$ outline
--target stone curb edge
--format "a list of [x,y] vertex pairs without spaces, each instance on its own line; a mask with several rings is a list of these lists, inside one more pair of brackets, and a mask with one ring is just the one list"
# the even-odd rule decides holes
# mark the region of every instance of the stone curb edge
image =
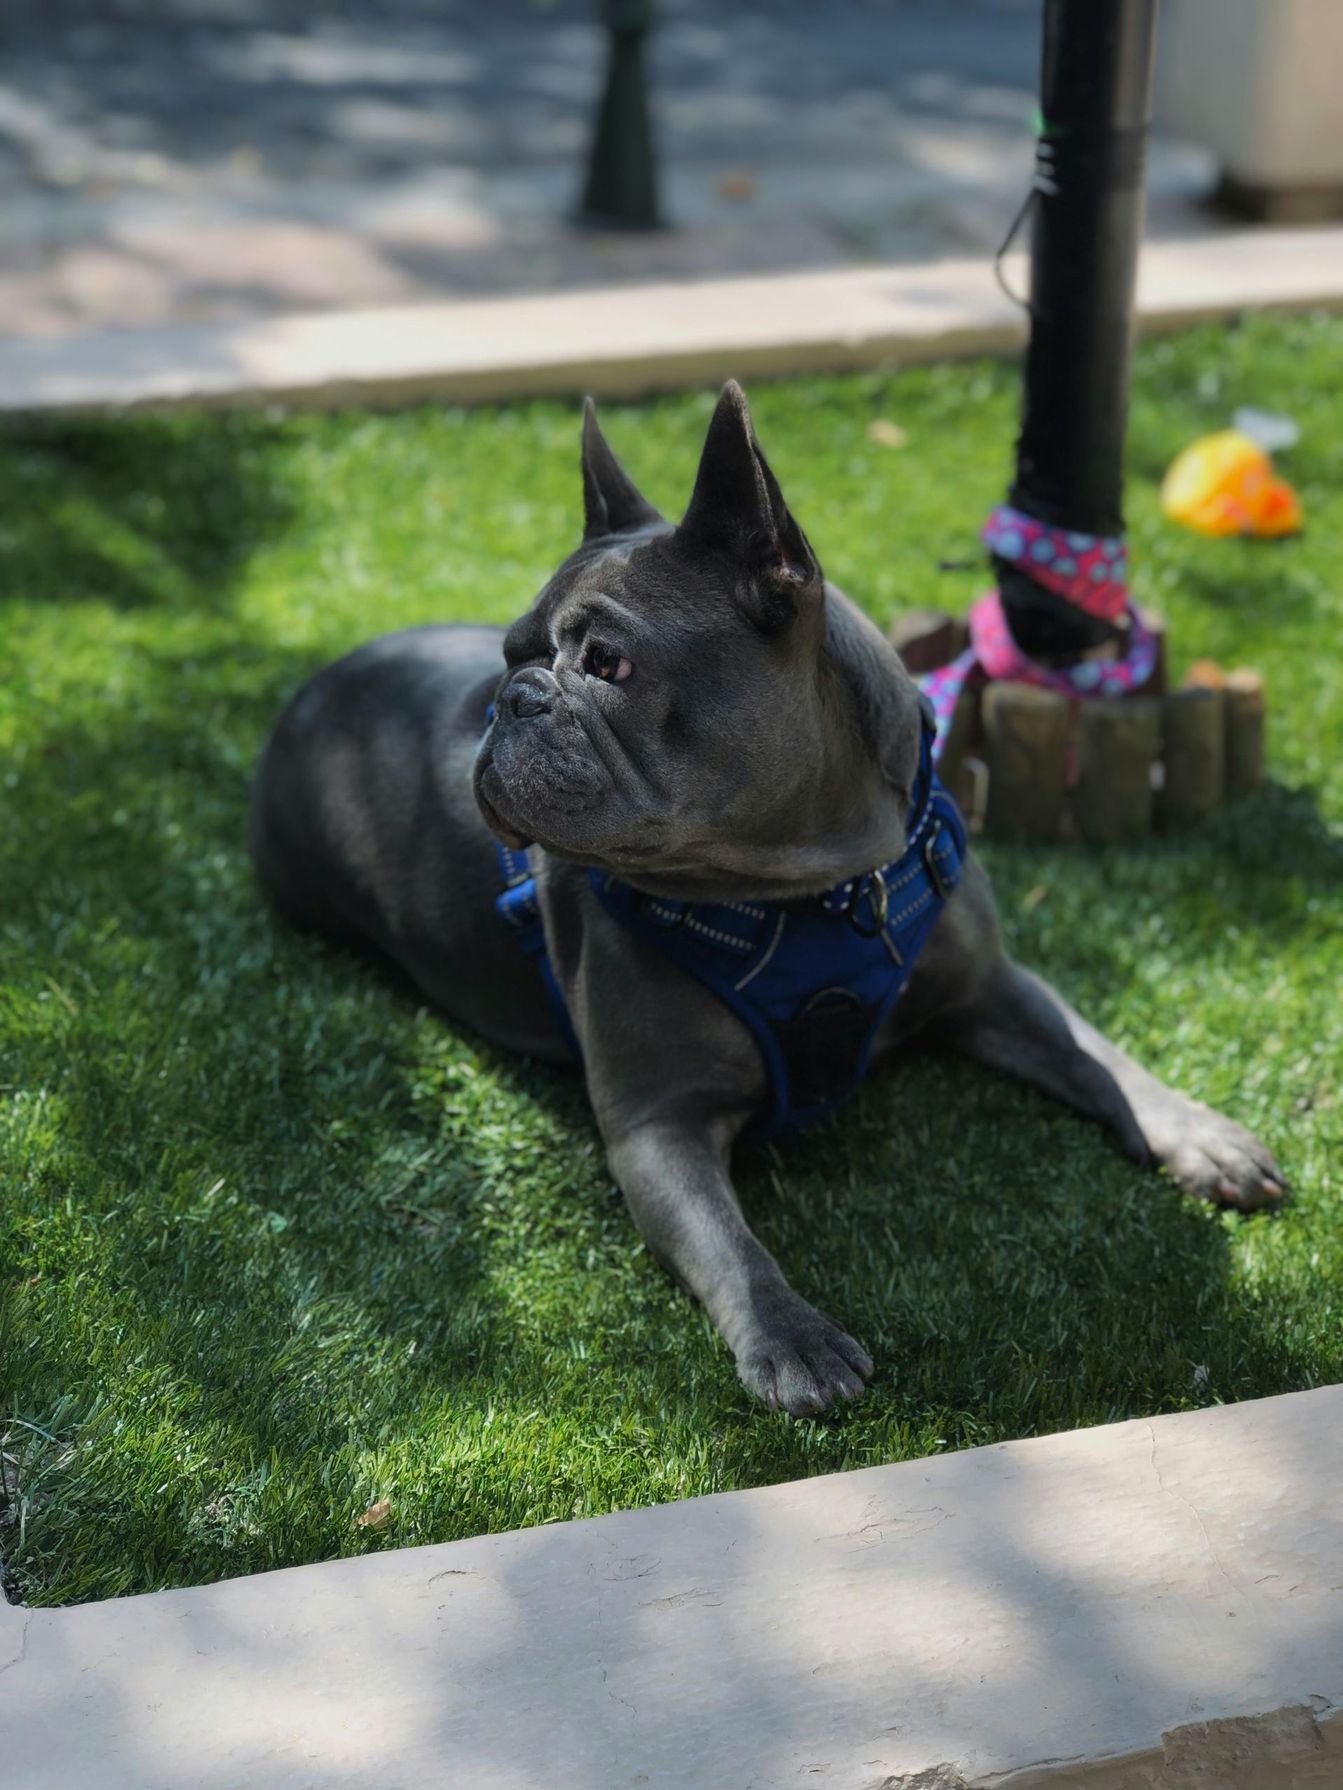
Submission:
[[[542,396],[638,397],[738,377],[757,380],[1016,351],[1025,337],[1025,315],[998,286],[988,262],[965,260],[755,278],[610,288],[410,307],[298,315],[230,325],[184,326],[63,338],[0,340],[0,414],[113,410],[141,406],[338,408],[349,406],[393,407],[431,401],[474,404]],[[1227,234],[1147,246],[1140,279],[1139,326],[1146,334],[1231,318],[1251,309],[1289,313],[1343,309],[1343,227]],[[1009,261],[1009,285],[1020,290],[1025,269]]]

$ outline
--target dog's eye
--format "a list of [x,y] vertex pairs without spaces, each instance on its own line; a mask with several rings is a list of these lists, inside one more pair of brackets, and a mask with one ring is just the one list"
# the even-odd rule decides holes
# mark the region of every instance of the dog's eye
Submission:
[[611,648],[596,642],[589,642],[584,651],[582,667],[585,674],[610,682],[622,682],[631,675],[633,667],[630,661]]

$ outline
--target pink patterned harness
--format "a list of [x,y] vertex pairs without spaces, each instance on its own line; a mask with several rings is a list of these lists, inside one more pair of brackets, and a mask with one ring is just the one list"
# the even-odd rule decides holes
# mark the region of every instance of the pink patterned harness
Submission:
[[1089,614],[1111,623],[1127,618],[1127,640],[1123,658],[1084,660],[1063,670],[1041,666],[1022,653],[1011,634],[997,590],[987,592],[969,612],[970,646],[958,658],[920,678],[920,687],[931,703],[936,725],[933,755],[938,760],[944,748],[961,691],[977,667],[992,681],[1019,681],[1055,690],[1074,699],[1127,693],[1143,685],[1151,677],[1157,658],[1157,637],[1144,624],[1128,593],[1126,552],[1122,540],[1055,528],[1005,504],[992,511],[981,537],[995,555],[1022,568],[1033,580]]

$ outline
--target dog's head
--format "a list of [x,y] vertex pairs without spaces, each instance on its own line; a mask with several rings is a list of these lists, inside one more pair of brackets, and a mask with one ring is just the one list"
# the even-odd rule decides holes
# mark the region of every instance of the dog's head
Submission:
[[580,548],[565,561],[504,640],[507,667],[474,772],[477,800],[490,827],[509,844],[535,841],[561,857],[617,873],[657,893],[780,896],[820,889],[898,855],[919,758],[920,709],[916,690],[883,636],[823,579],[819,563],[758,446],[743,392],[734,382],[726,386],[710,424],[689,506],[679,526],[670,527],[638,491],[608,447],[588,401],[581,448],[586,530]]

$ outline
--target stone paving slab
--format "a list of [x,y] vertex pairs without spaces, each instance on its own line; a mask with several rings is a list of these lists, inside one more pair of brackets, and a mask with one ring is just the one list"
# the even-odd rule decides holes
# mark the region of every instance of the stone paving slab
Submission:
[[[888,266],[789,276],[679,283],[268,319],[226,325],[181,326],[43,341],[0,340],[0,411],[81,409],[142,404],[399,404],[431,400],[474,402],[544,394],[634,395],[739,377],[770,377],[1014,349],[1024,338],[1024,315],[998,286],[987,258],[908,267]],[[1343,304],[1343,227],[1278,232],[1272,257],[1256,252],[1263,238],[1254,232],[1148,246],[1140,269],[1140,324],[1149,330],[1231,316],[1245,309],[1301,310]],[[1020,290],[1026,273],[1019,260],[1008,262],[1009,282]]]
[[1324,1389],[436,1546],[387,1552],[184,1590],[61,1610],[0,1609],[0,1762],[13,1790],[623,1790],[771,1790],[812,1783],[830,1790],[1313,1790],[1343,1783],[1343,1387]]
[[[7,0],[0,8],[0,326],[6,334],[40,337],[611,284],[803,271],[993,252],[1030,181],[1041,34],[1039,0],[706,0],[660,0],[648,55],[666,215],[677,228],[647,235],[571,229],[606,49],[593,0],[142,0]],[[1216,179],[1212,158],[1157,134],[1149,168],[1153,233],[1199,234],[1218,227],[1199,202]]]

